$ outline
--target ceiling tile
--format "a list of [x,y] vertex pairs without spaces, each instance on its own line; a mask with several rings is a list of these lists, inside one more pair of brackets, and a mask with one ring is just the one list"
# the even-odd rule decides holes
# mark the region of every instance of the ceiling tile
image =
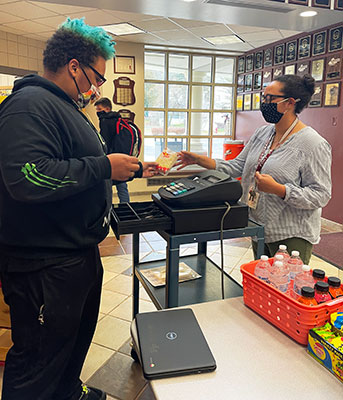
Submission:
[[252,47],[256,49],[257,48],[261,47],[266,46],[272,43],[270,40],[255,40],[257,41],[253,40],[255,41],[250,41],[248,42]]
[[238,34],[246,33],[263,32],[270,30],[274,30],[273,28],[269,28],[259,27],[249,26],[233,25],[229,24],[228,27]]
[[170,41],[183,39],[181,40],[189,40],[196,39],[196,36],[185,30],[181,28],[179,30],[163,31],[157,33],[158,37],[160,37],[164,39]]
[[26,33],[34,33],[45,32],[51,30],[45,25],[43,25],[33,21],[27,20],[23,20],[25,21],[16,22],[8,24],[4,24],[3,26],[6,26],[14,29],[18,29],[25,32]]
[[56,15],[56,13],[50,11],[25,1],[18,1],[18,2],[7,4],[1,6],[1,12],[7,12],[13,15],[28,19],[34,18],[38,16],[41,17],[47,17]]
[[4,12],[0,12],[0,24],[12,22],[20,21],[23,19],[21,18]]
[[137,21],[134,25],[141,29],[142,29],[148,32],[157,32],[161,31],[174,30],[178,28],[178,26],[169,20],[164,18],[163,18],[158,19],[141,21]]
[[146,14],[142,14],[125,12],[118,11],[114,10],[110,10],[104,9],[105,12],[110,14],[117,18],[122,22],[129,22],[140,21],[156,19],[160,19],[162,17],[158,16],[154,16]]
[[0,0],[0,4],[11,3],[17,2],[19,0]]
[[161,45],[169,44],[169,42],[152,34],[147,33],[145,34],[126,35],[120,37],[120,40],[124,41],[141,43],[152,44],[163,44]]
[[279,31],[281,34],[283,38],[285,38],[293,36],[302,33],[298,31],[284,30],[279,30]]
[[[188,28],[194,28],[202,26],[209,26],[210,24],[210,23],[206,21],[202,21],[188,20],[184,19],[170,18],[170,20],[175,22],[183,27]],[[214,22],[213,25],[216,25]]]
[[34,21],[52,28],[57,29],[60,24],[66,20],[66,17],[63,15],[58,15],[58,16],[43,18],[39,18],[34,20]]
[[72,18],[78,18],[85,17],[85,22],[88,24],[96,26],[110,24],[119,22],[118,21],[114,16],[103,11],[99,9],[97,10],[89,11],[70,14],[68,15]]
[[209,36],[217,36],[232,35],[233,33],[232,31],[223,24],[216,24],[212,25],[209,25],[201,27],[193,28],[189,28],[189,31],[196,35],[200,37]]
[[30,3],[54,12],[58,14],[67,15],[70,13],[74,13],[86,11],[90,10],[94,10],[94,8],[86,7],[75,6],[71,5],[57,4],[38,2],[31,1]]
[[23,30],[22,30],[10,27],[10,26],[5,25],[1,25],[0,27],[1,31],[3,31],[11,33],[18,35],[22,35],[26,33],[28,33]]
[[281,39],[283,38],[278,30],[271,30],[269,31],[259,32],[254,33],[240,34],[239,35],[242,39],[249,42],[252,41],[263,40],[267,40],[271,43]]
[[42,36],[40,34],[36,34],[30,33],[32,34],[25,34],[24,36],[31,39],[37,40],[41,42],[45,42],[46,39]]

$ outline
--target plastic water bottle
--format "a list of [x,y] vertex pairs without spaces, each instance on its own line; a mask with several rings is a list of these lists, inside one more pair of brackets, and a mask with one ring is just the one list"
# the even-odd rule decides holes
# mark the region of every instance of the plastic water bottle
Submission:
[[302,272],[302,269],[303,263],[299,255],[299,251],[295,250],[294,249],[291,253],[291,257],[288,260],[288,265],[290,273],[290,278],[291,280],[295,278],[296,275]]
[[312,287],[313,289],[315,282],[311,274],[310,267],[307,265],[303,265],[302,268],[302,272],[296,275],[294,279],[294,284],[293,289],[296,295],[296,296],[301,295],[301,288],[305,286]]
[[274,267],[271,271],[270,274],[269,278],[270,284],[282,292],[287,292],[289,283],[289,270],[287,264],[284,263],[280,261],[276,261]]
[[273,264],[268,267],[269,273],[270,275],[271,271],[275,268],[275,263],[278,261],[283,263],[284,261],[284,256],[282,254],[279,254],[275,255]]
[[269,272],[270,264],[268,260],[268,256],[264,255],[262,255],[259,262],[256,264],[254,272],[255,276],[264,281],[264,282],[268,282],[269,280]]
[[287,246],[282,244],[280,244],[279,247],[278,251],[275,253],[275,257],[277,255],[283,255],[285,261],[289,261],[287,260],[291,257],[290,256],[287,250]]

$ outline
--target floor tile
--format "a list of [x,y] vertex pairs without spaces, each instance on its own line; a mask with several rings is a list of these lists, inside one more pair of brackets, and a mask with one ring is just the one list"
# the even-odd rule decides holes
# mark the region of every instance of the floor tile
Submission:
[[151,387],[150,383],[148,383],[143,389],[143,391],[139,394],[135,400],[156,400],[156,398]]
[[[109,315],[126,320],[131,322],[132,318],[132,296],[128,298],[117,307],[113,310],[111,312]],[[143,300],[141,299],[139,303],[139,312],[141,313],[153,311],[156,311],[156,308],[152,302],[150,301]]]
[[149,242],[155,241],[159,241],[161,240],[161,236],[156,232],[144,232],[142,235],[148,243]]
[[132,265],[132,257],[130,256],[113,256],[109,257],[103,257],[102,259],[102,263],[105,271],[107,271],[118,274],[122,273],[125,270]]
[[101,297],[100,310],[101,313],[107,314],[111,311],[128,297],[127,295],[111,291],[112,290],[107,290],[103,288]]
[[[151,251],[152,249],[148,243],[146,242],[144,243],[140,243],[140,251],[145,252]],[[122,246],[126,253],[131,253],[132,251],[132,244],[130,243],[123,243]]]
[[123,400],[134,400],[142,391],[147,382],[144,378],[142,372],[140,365],[132,360],[132,358],[122,353],[115,353],[91,378],[87,383],[92,386],[97,387],[105,391],[110,395]]
[[103,285],[118,275],[118,273],[115,273],[104,269],[103,281]]
[[126,295],[131,295],[132,293],[132,277],[121,274],[120,274],[105,284],[103,287],[107,290],[119,293]]
[[99,248],[99,252],[101,257],[112,256],[116,255],[125,254],[125,251],[119,246],[102,246],[100,247]]
[[121,353],[125,354],[129,356],[130,356],[132,347],[131,345],[132,341],[130,337],[119,349],[118,352]]
[[[233,256],[225,255],[224,253],[224,265],[225,269],[230,271],[232,270],[240,263],[241,257],[237,256]],[[221,255],[218,253],[214,253],[209,258],[216,264],[220,267],[221,267]]]
[[114,350],[109,349],[99,345],[92,343],[88,352],[81,374],[81,380],[84,382],[88,380],[114,353]]
[[98,322],[95,334],[93,340],[93,342],[102,346],[106,347],[110,349],[117,350],[130,338],[130,322],[110,316],[105,316],[102,320]]

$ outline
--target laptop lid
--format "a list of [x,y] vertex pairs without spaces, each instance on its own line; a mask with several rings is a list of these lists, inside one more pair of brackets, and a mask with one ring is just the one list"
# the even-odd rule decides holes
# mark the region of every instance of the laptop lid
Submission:
[[147,379],[160,378],[214,371],[216,368],[216,363],[204,336],[193,312],[191,309],[176,309],[174,310],[167,310],[138,314],[136,316],[136,325],[140,357],[144,375]]

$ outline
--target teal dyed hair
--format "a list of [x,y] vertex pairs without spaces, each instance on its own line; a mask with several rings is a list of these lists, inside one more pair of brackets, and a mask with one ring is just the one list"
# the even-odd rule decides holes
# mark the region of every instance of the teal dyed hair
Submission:
[[71,19],[68,17],[66,21],[62,23],[59,27],[59,29],[68,30],[78,34],[82,37],[95,45],[99,50],[104,59],[108,60],[114,57],[115,53],[115,43],[112,38],[103,28],[99,27],[95,27],[85,24],[84,17],[79,19]]

